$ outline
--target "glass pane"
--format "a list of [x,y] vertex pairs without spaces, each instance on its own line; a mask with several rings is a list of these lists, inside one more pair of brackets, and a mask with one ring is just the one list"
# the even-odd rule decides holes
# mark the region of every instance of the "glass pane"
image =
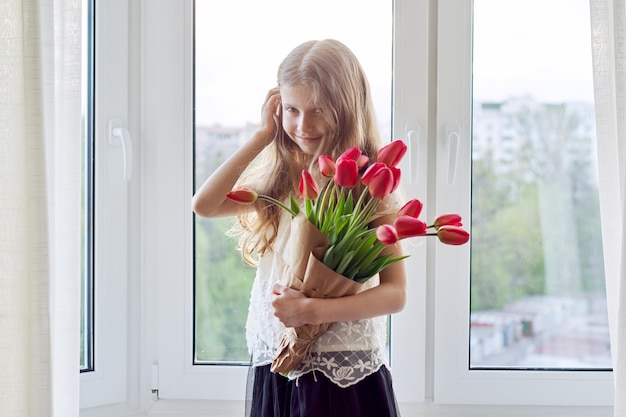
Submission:
[[93,236],[94,231],[93,222],[93,198],[94,194],[93,185],[93,126],[93,88],[94,84],[93,59],[94,48],[93,25],[93,0],[83,0],[82,5],[83,14],[82,25],[82,61],[83,65],[82,86],[82,145],[82,204],[81,211],[82,215],[81,268],[81,331],[80,368],[81,372],[93,370]]
[[599,211],[590,36],[589,4],[587,0],[536,0],[528,1],[474,0],[472,224],[470,366],[474,368],[535,369],[607,369],[611,368]]
[[[281,60],[298,44],[311,39],[335,38],[349,46],[359,58],[369,78],[384,139],[389,141],[391,130],[391,88],[392,2],[387,0],[363,2],[359,0],[320,0],[313,4],[281,0],[222,2],[195,0],[195,186],[199,186],[215,168],[251,135],[259,121],[262,102],[268,90],[276,84],[276,71]],[[230,362],[245,363],[250,360],[245,341],[245,323],[254,270],[244,264],[235,248],[236,242],[224,235],[234,218],[210,220],[195,217],[195,325],[194,363]]]

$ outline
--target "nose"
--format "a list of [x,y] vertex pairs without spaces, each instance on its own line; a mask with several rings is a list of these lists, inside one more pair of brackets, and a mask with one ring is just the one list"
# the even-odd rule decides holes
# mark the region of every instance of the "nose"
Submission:
[[313,125],[312,121],[311,116],[304,114],[302,114],[299,120],[298,127],[301,132],[309,132],[313,130]]

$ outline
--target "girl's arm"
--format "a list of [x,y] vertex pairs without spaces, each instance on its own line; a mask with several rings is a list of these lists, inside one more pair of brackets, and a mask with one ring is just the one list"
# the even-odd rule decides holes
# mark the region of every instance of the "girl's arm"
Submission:
[[262,108],[262,123],[260,128],[252,135],[251,139],[240,148],[215,170],[196,192],[192,199],[192,208],[195,213],[203,217],[220,217],[239,214],[242,210],[252,210],[254,205],[244,205],[230,201],[226,197],[226,193],[232,190],[237,181],[246,168],[256,157],[273,139],[277,127],[274,117],[280,102],[279,88],[273,88],[268,93]]
[[[278,284],[273,287],[274,297],[272,303],[274,313],[286,327],[295,327],[307,324],[318,324],[322,323],[363,319],[400,312],[404,307],[406,299],[406,274],[404,261],[399,261],[389,266],[380,272],[380,285],[351,296],[325,299],[308,298],[298,291]],[[402,255],[400,243],[385,247],[385,253],[390,253],[393,257]],[[379,219],[378,224],[393,222],[393,216],[386,216]]]

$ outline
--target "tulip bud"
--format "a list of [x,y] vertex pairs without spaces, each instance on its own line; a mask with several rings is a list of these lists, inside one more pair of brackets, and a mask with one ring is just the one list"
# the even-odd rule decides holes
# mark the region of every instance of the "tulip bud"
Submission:
[[406,152],[407,148],[403,141],[399,140],[395,140],[379,149],[376,156],[376,161],[384,164],[391,167],[395,167],[400,161]]
[[410,199],[398,212],[398,216],[407,215],[411,217],[418,218],[421,213],[423,206],[422,202],[417,199]]
[[458,226],[458,227],[462,226],[462,217],[458,214],[444,214],[437,217],[434,222],[433,227],[438,230],[441,227],[447,225],[454,226]]
[[469,233],[460,227],[448,225],[444,225],[439,228],[437,232],[437,236],[442,243],[452,245],[460,245],[464,244],[468,241],[470,236]]
[[386,245],[395,244],[399,239],[398,234],[395,228],[388,224],[383,224],[376,229],[376,236],[379,241]]
[[394,226],[398,234],[399,238],[405,238],[418,236],[426,234],[427,227],[426,223],[420,220],[410,216],[406,215],[401,216],[397,217],[394,223]]
[[362,184],[366,186],[369,186],[370,182],[373,177],[380,169],[385,168],[385,165],[381,163],[374,163],[366,169],[361,179]]
[[227,193],[226,196],[229,199],[235,202],[243,204],[248,204],[253,203],[258,199],[258,195],[255,191],[245,188],[241,188],[243,189],[234,190]]
[[304,169],[301,174],[299,185],[299,192],[302,197],[309,200],[313,200],[317,198],[319,191],[318,186],[315,180],[312,175],[308,170]]
[[391,192],[394,192],[398,187],[400,183],[401,175],[401,171],[399,168],[395,167],[388,167],[390,170],[392,174],[393,178],[393,183],[392,187]]
[[362,153],[361,149],[357,147],[351,147],[345,151],[337,158],[337,162],[338,162],[345,159],[349,160],[358,161]]
[[327,177],[331,177],[334,175],[336,167],[335,161],[328,155],[320,155],[318,159],[319,168],[323,176]]
[[394,179],[392,171],[388,167],[384,166],[375,172],[369,181],[368,187],[371,196],[376,199],[381,200],[385,199],[391,192],[393,188],[394,184]]
[[360,155],[360,156],[357,160],[357,164],[359,168],[360,169],[368,165],[369,161],[369,159],[367,155]]
[[335,183],[340,186],[348,188],[354,188],[358,182],[358,166],[356,160],[346,159],[339,159],[336,164],[336,170],[333,178]]

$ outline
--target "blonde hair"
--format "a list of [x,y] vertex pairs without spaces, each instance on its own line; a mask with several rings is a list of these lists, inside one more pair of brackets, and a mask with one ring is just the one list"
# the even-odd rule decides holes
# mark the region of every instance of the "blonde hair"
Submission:
[[[357,58],[349,48],[337,40],[309,40],[293,49],[279,66],[277,77],[278,87],[305,87],[310,93],[314,102],[322,109],[327,127],[326,134],[315,155],[307,155],[291,140],[278,120],[274,141],[262,152],[259,159],[240,181],[240,185],[250,186],[260,194],[269,195],[281,201],[287,199],[290,195],[297,196],[299,179],[302,169],[307,168],[316,176],[321,179],[316,162],[319,155],[327,154],[335,158],[352,146],[358,147],[372,160],[381,145],[381,141],[376,119],[368,80]],[[240,235],[239,245],[244,258],[248,263],[255,264],[254,256],[264,254],[271,250],[276,237],[282,209],[259,200],[256,211],[238,216],[238,225],[230,231]]]

